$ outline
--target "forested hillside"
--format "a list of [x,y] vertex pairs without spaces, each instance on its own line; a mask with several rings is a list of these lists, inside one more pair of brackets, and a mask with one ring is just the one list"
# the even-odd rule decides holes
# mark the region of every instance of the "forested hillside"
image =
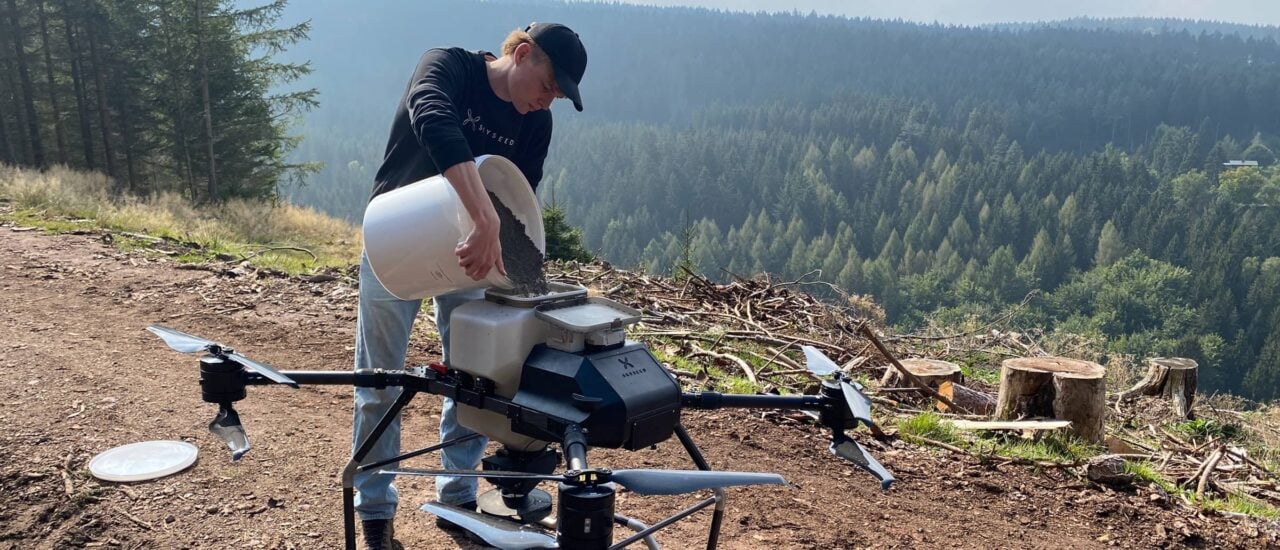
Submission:
[[[566,21],[582,34],[592,56],[583,91],[586,113],[556,110],[556,133],[540,195],[561,205],[591,246],[611,261],[665,272],[682,263],[717,279],[766,271],[793,279],[808,274],[883,303],[891,321],[910,328],[928,319],[954,324],[996,318],[1035,292],[1010,322],[1106,339],[1109,354],[1184,354],[1202,362],[1208,387],[1267,399],[1280,393],[1280,180],[1272,167],[1280,119],[1280,51],[1271,28],[1166,20],[1073,21],[1055,25],[966,28],[837,18],[536,2],[441,3],[426,7],[396,3],[395,17],[361,12],[356,25],[336,25],[336,19],[353,15],[336,6],[309,6],[295,15],[313,18],[316,39],[294,51],[316,61],[316,85],[334,102],[311,119],[298,159],[327,161],[327,169],[294,196],[358,221],[384,142],[388,115],[414,59],[424,48],[444,43],[494,50],[505,31],[533,19]],[[1256,159],[1260,166],[1227,170],[1223,162]]]

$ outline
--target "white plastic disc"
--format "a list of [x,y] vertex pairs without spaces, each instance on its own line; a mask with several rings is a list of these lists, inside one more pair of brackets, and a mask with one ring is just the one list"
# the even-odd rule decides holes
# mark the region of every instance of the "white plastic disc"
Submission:
[[141,481],[159,478],[181,471],[196,462],[198,450],[195,446],[187,442],[162,440],[141,442],[116,447],[100,453],[90,460],[88,467],[93,476],[106,481],[125,482]]

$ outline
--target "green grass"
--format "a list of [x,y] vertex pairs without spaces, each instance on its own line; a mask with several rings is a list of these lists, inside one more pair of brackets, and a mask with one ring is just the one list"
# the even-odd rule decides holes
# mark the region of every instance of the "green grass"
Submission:
[[703,370],[702,366],[695,362],[678,355],[667,354],[664,349],[669,345],[673,345],[673,341],[668,338],[656,337],[650,339],[649,348],[656,358],[661,362],[669,364],[671,369],[694,375],[701,374]]
[[[704,357],[691,359],[675,354],[666,353],[667,346],[678,345],[673,339],[662,337],[648,338],[649,349],[659,361],[670,365],[670,369],[696,376],[706,376],[705,384],[708,390],[726,393],[754,394],[759,392],[760,387],[749,380],[736,365],[724,366],[712,364],[710,358]],[[758,363],[752,361],[753,357],[744,353],[734,353],[748,362],[757,373],[765,361],[757,359]]]
[[897,425],[899,432],[950,444],[960,442],[960,436],[958,432],[951,424],[935,413],[927,411],[913,416],[897,420]]
[[[960,359],[959,364],[962,373],[966,380],[976,380],[991,385],[998,385],[1000,376],[999,361],[991,354],[983,352],[973,352]],[[992,368],[993,364],[998,366]]]
[[1280,509],[1261,502],[1257,502],[1234,495],[1229,495],[1224,499],[1206,499],[1201,503],[1204,508],[1210,510],[1232,512],[1269,520],[1275,520],[1280,519]]
[[1100,450],[1067,433],[1051,433],[1037,440],[1027,440],[1003,433],[987,433],[975,439],[969,439],[946,420],[934,412],[925,412],[897,420],[898,432],[908,437],[915,436],[949,444],[968,450],[978,455],[1025,459],[1040,462],[1073,463],[1098,454]]
[[[1234,495],[1229,495],[1225,498],[1207,498],[1200,501],[1200,506],[1205,510],[1232,512],[1269,520],[1275,520],[1280,519],[1280,509],[1262,502],[1257,502]],[[1180,487],[1162,475],[1150,461],[1126,461],[1125,468],[1126,472],[1132,474],[1138,482],[1153,483],[1174,497],[1181,497],[1191,502],[1195,502],[1194,489]]]
[[1077,462],[1092,456],[1099,454],[1100,449],[1085,442],[1065,432],[1052,432],[1036,440],[1028,440],[1005,437],[1001,440],[997,440],[993,448],[996,455],[1038,461],[1045,461],[1063,463]]
[[[100,229],[114,232],[116,245],[125,250],[161,249],[176,253],[178,261],[197,262],[213,260],[248,260],[256,267],[273,269],[292,274],[301,274],[328,267],[345,267],[358,261],[362,246],[360,233],[356,227],[308,208],[262,201],[231,200],[215,205],[193,205],[179,195],[165,194],[146,198],[114,197],[111,192],[111,181],[101,175],[54,168],[42,172],[0,165],[0,198],[13,209],[0,217],[21,226],[34,226],[51,233]],[[143,239],[130,238],[119,233],[140,233],[164,239],[159,244]],[[280,247],[304,248],[315,254],[285,249]]]
[[740,377],[736,376],[726,376],[719,379],[717,385],[722,392],[740,394],[754,394],[758,392],[757,386],[744,376]]
[[1241,426],[1233,423],[1224,424],[1214,420],[1200,418],[1170,425],[1173,431],[1193,440],[1198,440],[1202,441],[1215,438],[1238,439],[1242,434]]
[[1155,465],[1148,461],[1131,461],[1125,460],[1125,471],[1134,476],[1136,481],[1147,483],[1153,483],[1169,493],[1176,493],[1180,491],[1176,484],[1166,478],[1156,469]]

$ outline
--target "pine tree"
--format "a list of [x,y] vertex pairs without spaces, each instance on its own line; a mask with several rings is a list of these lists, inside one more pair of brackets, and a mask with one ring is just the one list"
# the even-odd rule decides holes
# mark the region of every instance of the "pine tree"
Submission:
[[566,221],[563,211],[556,203],[543,208],[542,213],[546,242],[546,258],[550,260],[575,261],[588,262],[595,257],[583,246],[581,230],[572,226]]
[[1112,220],[1108,220],[1104,226],[1100,235],[1096,253],[1094,257],[1094,266],[1099,267],[1109,266],[1126,255],[1125,246],[1119,232],[1116,228]]

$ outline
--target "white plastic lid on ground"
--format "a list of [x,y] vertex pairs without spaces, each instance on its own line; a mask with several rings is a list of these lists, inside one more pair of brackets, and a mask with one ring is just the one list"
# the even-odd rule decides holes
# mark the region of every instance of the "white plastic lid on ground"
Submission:
[[129,482],[149,480],[167,476],[185,469],[196,461],[198,450],[194,445],[181,441],[162,440],[134,443],[116,447],[100,453],[90,460],[88,467],[93,476],[102,480],[118,482]]

